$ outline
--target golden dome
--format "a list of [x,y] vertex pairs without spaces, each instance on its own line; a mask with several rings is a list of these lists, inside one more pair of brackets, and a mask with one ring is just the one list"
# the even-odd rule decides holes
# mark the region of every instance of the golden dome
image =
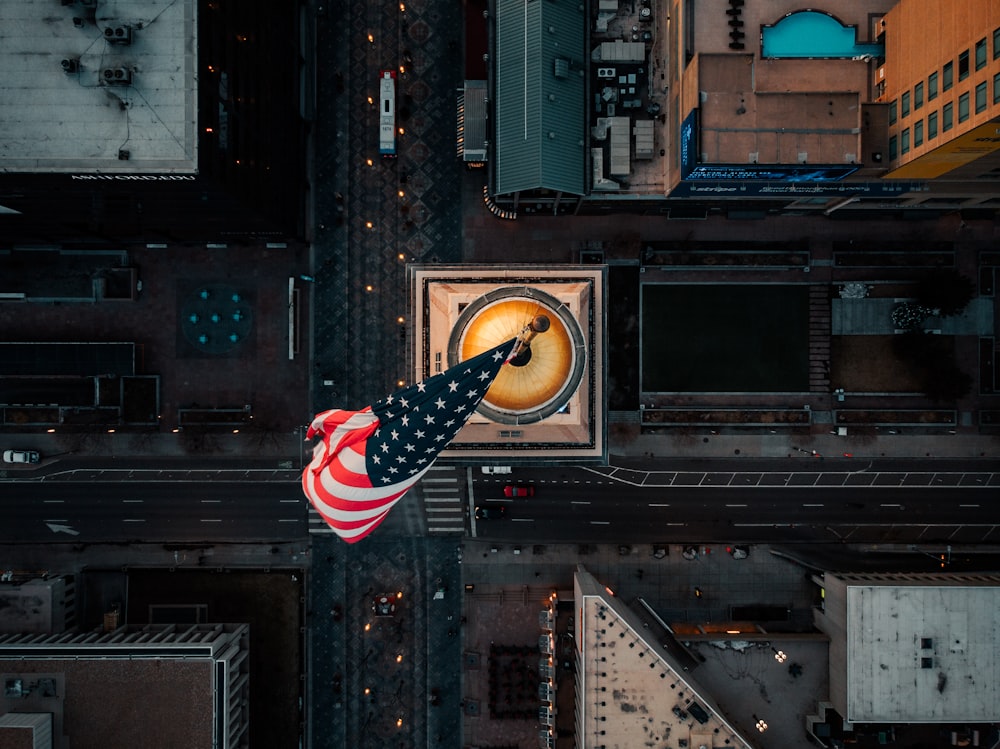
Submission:
[[516,414],[540,409],[561,394],[574,370],[575,350],[572,337],[558,313],[536,299],[520,297],[508,297],[483,306],[463,329],[459,346],[459,360],[466,360],[518,335],[537,315],[545,315],[551,324],[548,330],[535,336],[530,342],[531,356],[525,364],[517,367],[509,363],[503,367],[487,393],[484,403],[499,411]]

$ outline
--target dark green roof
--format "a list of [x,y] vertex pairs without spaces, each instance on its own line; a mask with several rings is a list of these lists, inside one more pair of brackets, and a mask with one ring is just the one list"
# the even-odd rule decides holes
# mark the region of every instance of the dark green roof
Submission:
[[496,193],[503,194],[536,189],[545,189],[578,195],[584,194],[585,62],[585,17],[582,0],[496,0]]

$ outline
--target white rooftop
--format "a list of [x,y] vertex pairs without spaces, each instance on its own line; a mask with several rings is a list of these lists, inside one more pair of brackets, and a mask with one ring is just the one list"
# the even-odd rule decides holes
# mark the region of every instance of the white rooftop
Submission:
[[197,46],[195,0],[78,0],[65,5],[56,0],[13,0],[0,2],[0,172],[190,173],[197,172]]
[[1000,719],[1000,586],[864,585],[849,585],[847,592],[847,657],[848,719],[855,722],[991,722]]
[[574,595],[578,617],[575,634],[577,650],[576,692],[577,746],[586,749],[602,747],[675,747],[685,740],[689,746],[715,749],[752,749],[752,745],[722,714],[714,701],[657,641],[648,639],[650,632],[629,609],[580,565],[574,577]]

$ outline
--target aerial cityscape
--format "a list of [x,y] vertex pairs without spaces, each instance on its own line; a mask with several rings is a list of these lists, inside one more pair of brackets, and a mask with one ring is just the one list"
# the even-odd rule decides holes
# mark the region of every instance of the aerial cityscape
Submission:
[[1000,2],[990,0],[665,0],[286,0],[8,0],[0,11],[0,747],[532,749],[785,749],[811,746],[1000,747],[1000,349]]

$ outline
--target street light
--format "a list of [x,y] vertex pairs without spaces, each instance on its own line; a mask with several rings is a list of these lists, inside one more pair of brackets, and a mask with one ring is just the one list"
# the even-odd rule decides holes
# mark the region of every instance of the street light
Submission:
[[772,647],[772,649],[775,658],[778,663],[783,663],[787,659],[787,655],[783,651],[776,649]]

